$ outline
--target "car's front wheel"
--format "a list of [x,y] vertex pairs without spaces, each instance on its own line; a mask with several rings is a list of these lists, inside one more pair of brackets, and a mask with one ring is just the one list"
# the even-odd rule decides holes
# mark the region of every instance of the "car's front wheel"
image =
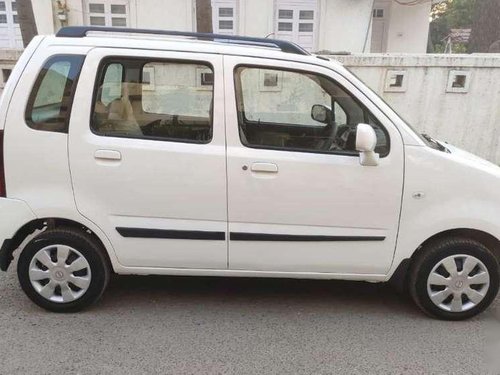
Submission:
[[495,298],[499,290],[500,270],[498,261],[488,248],[475,240],[463,238],[446,238],[435,241],[423,248],[414,261],[411,268],[409,278],[409,290],[414,301],[423,311],[434,317],[450,320],[463,320],[476,315],[485,310]]
[[73,229],[52,229],[41,233],[29,242],[19,256],[17,272],[21,287],[30,299],[38,305],[48,310],[58,312],[78,311],[88,306],[97,300],[103,293],[109,280],[110,273],[108,264],[101,248],[97,242],[85,232]]

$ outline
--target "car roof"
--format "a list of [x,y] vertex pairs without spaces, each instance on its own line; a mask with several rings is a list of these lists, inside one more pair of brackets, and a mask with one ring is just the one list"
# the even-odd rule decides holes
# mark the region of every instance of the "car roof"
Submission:
[[186,37],[171,35],[139,34],[107,31],[103,32],[99,31],[91,31],[82,37],[68,37],[52,35],[46,37],[44,41],[44,45],[65,46],[85,46],[89,47],[160,50],[214,54],[266,58],[299,62],[329,67],[335,66],[339,67],[343,66],[340,62],[323,57],[319,57],[315,55],[284,52],[277,47],[265,46],[246,44],[227,43],[222,40],[202,40]]

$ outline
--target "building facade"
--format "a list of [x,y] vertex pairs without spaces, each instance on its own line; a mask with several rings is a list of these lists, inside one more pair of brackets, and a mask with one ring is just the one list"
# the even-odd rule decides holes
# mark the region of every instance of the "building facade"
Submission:
[[212,0],[212,15],[214,32],[225,34],[235,34],[264,37],[266,36],[293,41],[311,51],[352,52],[350,53],[368,52],[426,53],[427,47],[431,1],[427,0],[412,6],[404,5],[404,1],[382,0]]
[[[425,53],[427,45],[431,0],[422,0],[418,5],[403,5],[410,0],[212,0],[213,31],[222,34],[277,38],[293,41],[310,51],[349,52],[353,53],[372,52]],[[54,33],[62,26],[87,25],[167,29],[186,31],[196,31],[196,0],[32,0],[38,30],[40,34]],[[0,0],[0,48],[21,48],[22,44],[15,0]]]

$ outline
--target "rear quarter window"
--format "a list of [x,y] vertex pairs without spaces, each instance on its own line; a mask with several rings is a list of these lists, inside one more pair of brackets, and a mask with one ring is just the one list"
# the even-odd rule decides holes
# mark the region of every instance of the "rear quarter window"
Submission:
[[39,74],[31,91],[25,115],[26,122],[30,128],[38,130],[67,133],[72,103],[75,89],[82,65],[84,60],[84,56],[78,55],[58,55],[52,57],[46,61]]

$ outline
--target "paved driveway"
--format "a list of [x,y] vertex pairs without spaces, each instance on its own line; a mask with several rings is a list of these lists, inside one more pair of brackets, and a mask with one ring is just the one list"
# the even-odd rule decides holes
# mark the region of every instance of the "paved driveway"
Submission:
[[[0,274],[0,372],[4,374],[46,373],[58,374],[69,373],[87,374],[198,373],[265,374],[270,373],[311,374],[330,373],[389,374],[394,373],[485,374],[488,370],[487,353],[500,338],[500,300],[484,314],[466,322],[443,322],[427,318],[408,301],[386,286],[366,283],[292,280],[160,277],[115,277],[103,299],[90,310],[76,314],[56,314],[45,312],[31,303],[20,290],[14,270]],[[500,356],[500,346],[494,352]]]

